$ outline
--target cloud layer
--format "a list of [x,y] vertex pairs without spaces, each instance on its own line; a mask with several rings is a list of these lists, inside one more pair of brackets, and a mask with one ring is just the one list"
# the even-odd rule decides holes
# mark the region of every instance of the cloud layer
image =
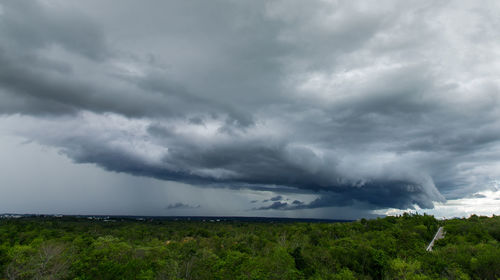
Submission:
[[362,205],[365,209],[431,207],[437,202],[464,197],[483,189],[499,175],[500,87],[498,53],[500,46],[500,6],[496,1],[473,2],[387,1],[372,3],[357,1],[253,1],[246,3],[223,1],[208,2],[154,1],[147,5],[123,0],[120,5],[99,1],[0,1],[0,112],[9,123],[10,132],[58,149],[76,162],[95,164],[107,170],[193,184],[201,187],[247,189],[285,194],[315,194],[317,198],[309,202],[287,202],[276,196],[257,210],[278,209],[282,210]]

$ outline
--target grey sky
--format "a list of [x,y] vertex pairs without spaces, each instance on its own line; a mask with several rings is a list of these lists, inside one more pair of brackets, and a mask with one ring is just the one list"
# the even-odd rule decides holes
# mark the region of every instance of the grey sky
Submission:
[[[99,212],[137,214],[201,214],[340,217],[370,216],[391,209],[428,209],[480,193],[497,192],[500,173],[500,87],[500,51],[500,4],[496,1],[306,1],[119,1],[0,1],[0,117],[2,165],[19,164],[18,172],[6,172],[1,188],[7,203],[0,211],[28,211],[93,212],[80,204]],[[46,163],[44,174],[20,155],[31,152]],[[49,194],[55,191],[61,195],[48,196],[40,202],[23,200],[23,194]],[[112,199],[91,203],[102,187]],[[55,177],[55,184],[43,180],[45,174]],[[15,143],[30,140],[32,148]],[[69,194],[77,192],[87,194],[77,198]],[[88,182],[86,172],[96,172]],[[222,196],[233,203],[219,203]],[[45,146],[51,153],[37,151]],[[61,172],[60,165],[73,171]],[[62,205],[55,210],[49,205]]]

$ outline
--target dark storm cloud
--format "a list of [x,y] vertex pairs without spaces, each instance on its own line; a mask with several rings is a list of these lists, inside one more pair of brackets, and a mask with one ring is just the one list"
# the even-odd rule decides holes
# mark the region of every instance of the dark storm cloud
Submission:
[[288,203],[286,202],[281,202],[277,201],[268,206],[264,206],[257,208],[253,209],[256,210],[269,210],[271,209],[276,210],[284,210],[288,208]]
[[[239,143],[236,137],[232,138],[236,142],[215,144],[209,149],[202,150],[196,143],[190,143],[184,138],[183,149],[170,149],[158,162],[153,163],[125,147],[117,148],[98,137],[90,138],[85,135],[80,137],[62,138],[57,139],[58,143],[49,143],[63,148],[63,152],[79,163],[95,163],[108,170],[167,180],[181,181],[200,185],[209,185],[213,187],[248,188],[278,192],[315,193],[321,197],[309,204],[293,208],[298,209],[326,207],[330,205],[342,206],[351,205],[355,200],[372,204],[376,207],[390,207],[411,208],[414,203],[426,209],[432,206],[432,201],[441,201],[441,197],[429,179],[409,174],[377,175],[372,176],[386,176],[394,178],[370,178],[366,182],[345,178],[350,173],[346,171],[335,174],[335,162],[330,159],[321,159],[311,151],[300,148],[293,148],[285,146],[265,147],[265,143]],[[183,136],[163,133],[159,136],[164,140],[170,138],[177,139]],[[269,199],[276,202],[284,197],[278,195]],[[395,167],[387,172],[402,172]],[[278,186],[292,187],[286,190]],[[36,138],[42,139],[45,137],[40,135]],[[151,132],[151,126],[146,130]]]
[[28,128],[18,128],[19,133],[41,143],[57,147],[76,162],[96,164],[107,170],[160,179],[186,182],[202,186],[317,195],[312,202],[282,202],[281,194],[271,198],[274,203],[255,210],[275,209],[286,210],[364,205],[371,209],[394,207],[404,209],[413,207],[432,208],[433,202],[470,195],[500,173],[497,165],[500,123],[500,86],[495,75],[500,69],[496,61],[500,26],[495,16],[500,9],[495,2],[486,1],[484,5],[462,2],[433,4],[417,1],[401,2],[383,1],[379,4],[360,2],[253,1],[246,3],[223,1],[178,1],[143,3],[124,1],[117,5],[100,1],[50,2],[0,1],[0,113],[26,115],[19,122],[39,122]]
[[[148,70],[140,76],[131,76],[121,72],[106,71],[115,61],[125,58],[133,62],[139,61],[131,54],[111,48],[100,28],[94,24],[88,16],[63,7],[56,8],[35,2],[18,1],[2,3],[0,53],[0,79],[2,103],[0,107],[0,113],[48,114],[52,115],[74,113],[84,109],[98,113],[113,112],[132,117],[141,117],[145,116],[162,117],[184,116],[186,111],[192,110],[201,114],[219,116],[227,121],[229,125],[247,126],[252,124],[252,117],[248,114],[237,110],[221,101],[191,94],[184,86],[169,78],[163,68],[154,67],[152,62],[146,63]],[[194,117],[193,120],[203,121],[202,117]]]
[[191,205],[179,202],[176,202],[178,203],[168,205],[168,206],[165,208],[169,210],[174,209],[196,209],[202,207],[199,205],[193,206]]
[[316,193],[320,196],[309,203],[305,203],[295,199],[291,204],[284,202],[273,200],[275,202],[268,206],[263,206],[254,210],[276,209],[285,210],[311,209],[335,206],[339,207],[352,206],[359,202],[363,202],[372,209],[385,208],[414,209],[414,205],[418,205],[422,208],[433,208],[432,202],[422,193],[425,193],[421,186],[416,185],[412,182],[403,182],[385,181],[381,182],[370,182],[361,187],[345,186],[337,186],[334,191]]

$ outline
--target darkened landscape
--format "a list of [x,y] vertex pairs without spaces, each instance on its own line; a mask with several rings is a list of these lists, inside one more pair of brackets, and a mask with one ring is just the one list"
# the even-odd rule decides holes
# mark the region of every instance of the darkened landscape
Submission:
[[[401,216],[349,222],[298,222],[292,219],[269,220],[229,218],[159,218],[114,217],[28,216],[16,218],[0,219],[0,266],[3,278],[10,279],[490,279],[494,280],[500,278],[500,217],[484,217],[472,216],[466,219],[436,220],[433,216],[405,214]],[[444,226],[445,238],[437,241],[432,251],[427,252],[426,247],[440,226]]]

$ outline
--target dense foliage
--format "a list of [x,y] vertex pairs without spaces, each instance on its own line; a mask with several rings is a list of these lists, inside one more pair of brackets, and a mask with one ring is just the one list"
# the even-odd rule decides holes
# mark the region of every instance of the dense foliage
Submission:
[[[0,279],[221,279],[500,279],[500,217],[489,218],[473,216],[468,219],[456,219],[440,221],[431,216],[406,214],[399,217],[390,217],[346,223],[281,223],[174,221],[137,221],[133,220],[115,221],[90,220],[71,217],[38,217],[0,220]],[[441,224],[446,232],[445,238],[436,242],[433,252],[426,252],[425,248]]]

